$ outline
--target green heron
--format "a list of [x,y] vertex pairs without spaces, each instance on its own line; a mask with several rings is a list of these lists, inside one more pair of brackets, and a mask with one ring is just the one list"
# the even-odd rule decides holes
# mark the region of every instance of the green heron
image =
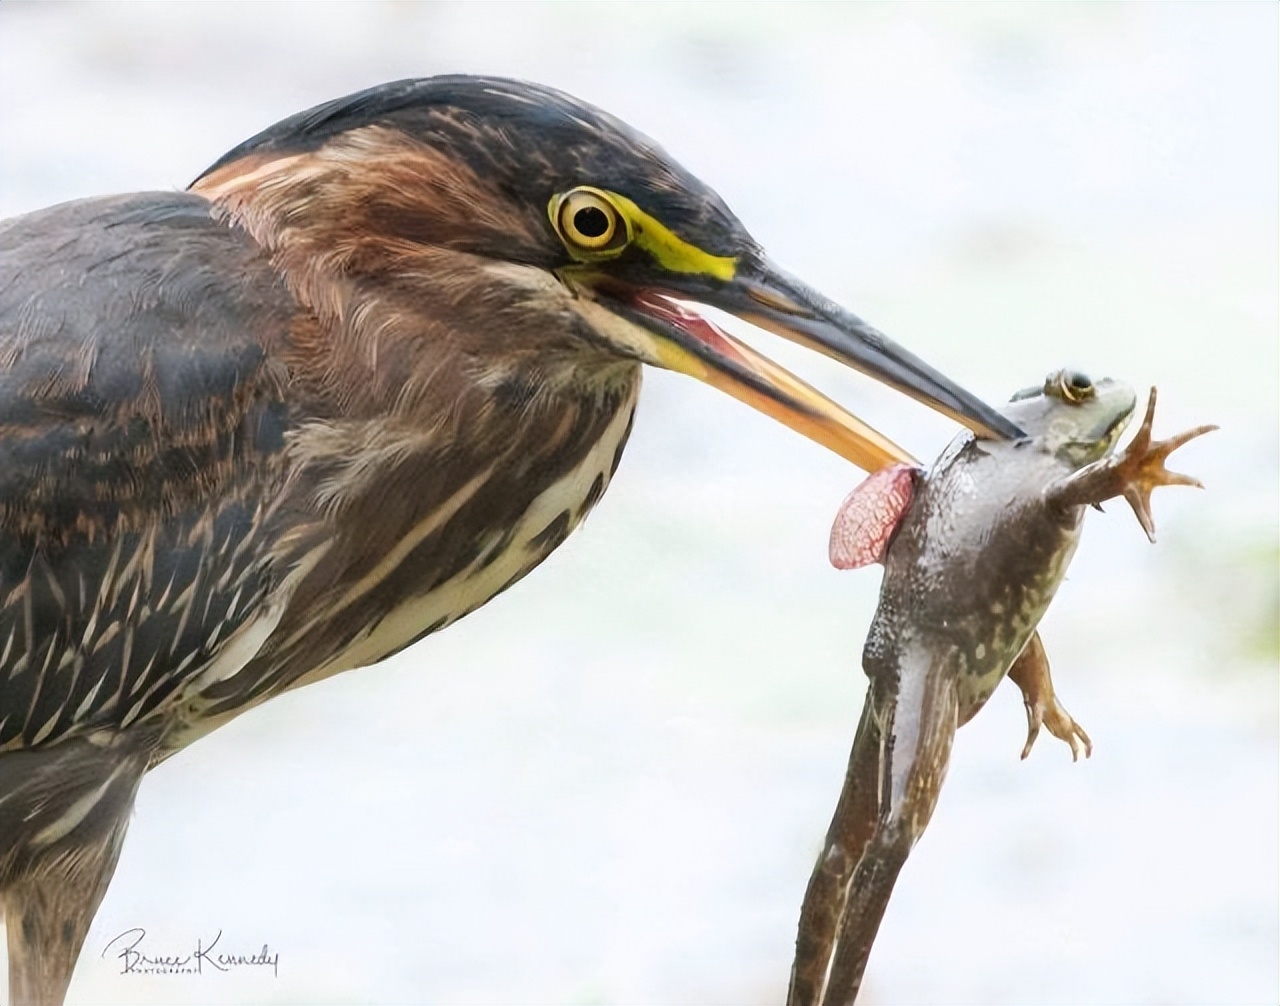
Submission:
[[535,568],[585,516],[607,487],[629,433],[644,363],[690,374],[746,402],[869,470],[906,456],[895,445],[787,372],[680,304],[712,305],[845,362],[990,436],[1018,436],[1010,422],[863,322],[775,268],[719,197],[642,135],[603,112],[549,87],[458,75],[385,84],[293,115],[229,152],[184,191],[78,200],[11,220],[0,229],[0,898],[7,929],[12,1002],[61,1001],[88,927],[112,875],[138,785],[147,769],[237,714],[285,690],[381,660],[470,612]]

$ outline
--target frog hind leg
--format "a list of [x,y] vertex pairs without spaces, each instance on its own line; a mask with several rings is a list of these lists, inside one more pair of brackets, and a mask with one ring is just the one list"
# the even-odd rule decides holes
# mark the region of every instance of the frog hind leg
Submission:
[[1058,700],[1054,692],[1047,655],[1037,631],[1032,636],[1008,672],[1008,677],[1022,692],[1028,720],[1028,736],[1020,758],[1027,758],[1038,736],[1041,725],[1045,726],[1051,734],[1069,745],[1075,762],[1081,750],[1087,759],[1092,754],[1092,742],[1085,730],[1072,718]]
[[868,691],[847,767],[845,781],[822,850],[815,866],[803,900],[787,1001],[788,1006],[820,1006],[850,879],[874,835],[879,818],[879,780],[884,752],[881,716],[876,714],[876,690],[874,684]]
[[[821,997],[808,1000],[826,1006],[854,1006],[869,957],[898,877],[914,846],[931,820],[945,776],[958,723],[959,698],[946,661],[932,654],[922,654],[919,674],[904,674],[898,689],[881,689],[874,682],[867,700],[873,704],[871,721],[877,733],[878,773],[868,781],[863,773],[860,781],[874,784],[876,792],[874,824],[846,886],[834,939],[830,967]],[[805,1001],[792,996],[793,1006]]]

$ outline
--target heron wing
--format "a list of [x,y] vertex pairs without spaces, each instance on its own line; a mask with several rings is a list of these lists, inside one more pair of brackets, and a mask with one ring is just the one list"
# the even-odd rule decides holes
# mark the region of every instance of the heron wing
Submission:
[[207,201],[181,192],[79,200],[0,224],[0,750],[37,746],[100,726],[124,727],[154,709],[183,682],[209,664],[253,612],[271,577],[260,534],[270,483],[279,477],[289,416],[278,353],[298,308],[259,248],[246,234],[210,218]]

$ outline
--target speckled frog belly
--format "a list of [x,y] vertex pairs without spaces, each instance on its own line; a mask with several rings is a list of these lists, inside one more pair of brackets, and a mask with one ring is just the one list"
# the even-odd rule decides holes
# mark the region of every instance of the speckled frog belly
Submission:
[[1075,550],[1081,529],[1080,512],[1047,506],[1042,489],[1072,469],[1032,444],[991,443],[964,436],[926,473],[916,475],[914,499],[887,552],[880,603],[864,649],[863,667],[872,678],[897,675],[908,664],[944,662],[957,691],[959,723],[966,722],[981,708],[1029,640],[1062,579]]

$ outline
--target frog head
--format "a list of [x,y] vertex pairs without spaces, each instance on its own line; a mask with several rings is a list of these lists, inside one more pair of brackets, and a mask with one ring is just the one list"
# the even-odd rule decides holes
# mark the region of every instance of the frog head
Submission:
[[1030,441],[1076,468],[1082,467],[1109,454],[1134,412],[1136,399],[1133,389],[1123,382],[1107,379],[1094,382],[1081,372],[1063,369],[1049,374],[1042,386],[1019,391],[1001,411],[1024,430]]

